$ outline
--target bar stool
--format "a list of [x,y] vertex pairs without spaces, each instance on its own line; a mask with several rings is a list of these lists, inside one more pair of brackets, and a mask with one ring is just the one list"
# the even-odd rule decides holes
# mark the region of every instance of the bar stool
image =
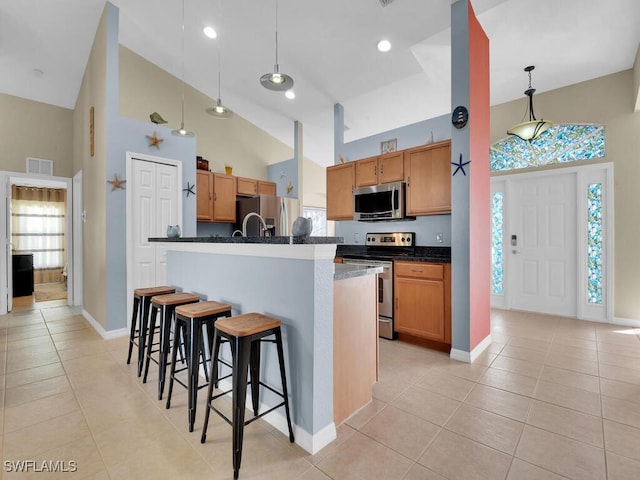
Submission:
[[[199,356],[202,350],[202,335],[203,327],[207,326],[207,333],[210,349],[213,342],[214,323],[219,317],[231,317],[231,305],[212,301],[206,301],[175,307],[175,332],[186,327],[187,334],[185,341],[187,361],[187,367],[176,371],[176,356],[179,344],[179,335],[174,335],[173,347],[171,355],[171,365],[169,381],[169,387],[166,408],[170,408],[171,399],[174,381],[178,382],[188,390],[188,409],[189,431],[192,432],[196,413],[197,392],[200,388],[204,388],[207,384],[199,385],[198,376]],[[176,373],[188,369],[187,385],[176,378]]]
[[[174,315],[174,311],[177,306],[200,302],[200,297],[194,294],[186,292],[175,293],[151,297],[150,329],[149,334],[143,383],[146,383],[149,369],[150,362],[153,361],[159,365],[158,394],[158,400],[161,400],[164,389],[168,356],[170,348],[170,339],[172,322]],[[159,329],[160,337],[157,350],[153,349],[154,332],[158,309],[160,313]],[[157,360],[151,355],[158,351],[158,358]],[[179,335],[176,329],[173,335]]]
[[[291,423],[285,372],[283,348],[281,332],[281,321],[259,313],[249,313],[233,317],[217,320],[215,324],[214,345],[211,361],[212,379],[209,383],[207,398],[207,405],[201,443],[205,443],[210,411],[213,410],[229,423],[233,430],[233,457],[234,479],[238,478],[242,455],[243,435],[244,426],[280,407],[285,406],[290,442],[295,442]],[[213,396],[213,390],[218,380],[217,364],[221,337],[229,340],[232,354],[232,395],[233,417],[230,421],[223,413],[214,406],[213,401],[218,398],[229,393],[229,390]],[[260,342],[276,343],[282,386],[282,394],[260,380]],[[283,398],[282,402],[258,415],[260,385]],[[248,367],[250,367],[250,379],[252,395],[252,404],[254,417],[245,422],[245,405]],[[275,340],[263,338],[275,334]]]
[[133,309],[129,342],[129,347],[127,361],[128,365],[130,362],[134,343],[138,348],[137,375],[139,378],[142,372],[147,334],[148,336],[148,323],[151,298],[154,296],[175,293],[175,288],[167,286],[156,286],[158,287],[140,288],[134,290]]

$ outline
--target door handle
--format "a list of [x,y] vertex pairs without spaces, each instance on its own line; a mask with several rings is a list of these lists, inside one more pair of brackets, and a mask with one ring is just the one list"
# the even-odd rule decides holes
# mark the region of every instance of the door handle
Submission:
[[520,252],[514,249],[512,250],[512,254],[517,254]]

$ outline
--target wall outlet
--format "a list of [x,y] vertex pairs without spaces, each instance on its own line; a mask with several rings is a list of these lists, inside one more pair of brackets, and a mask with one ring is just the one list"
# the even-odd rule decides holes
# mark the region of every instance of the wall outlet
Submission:
[[442,232],[438,232],[436,235],[436,242],[439,243],[443,243],[443,234]]

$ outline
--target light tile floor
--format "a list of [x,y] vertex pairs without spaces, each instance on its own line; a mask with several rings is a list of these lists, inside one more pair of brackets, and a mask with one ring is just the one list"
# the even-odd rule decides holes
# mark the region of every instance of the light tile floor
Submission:
[[[262,420],[246,428],[241,478],[318,480],[325,479],[491,479],[640,479],[640,330],[526,313],[494,311],[492,315],[492,345],[471,365],[450,360],[447,355],[400,342],[380,341],[380,382],[374,387],[374,401],[338,428],[338,439],[312,457]],[[136,377],[133,365],[126,365],[127,339],[103,341],[75,310],[52,302],[24,307],[0,318],[0,335],[3,478],[144,479],[231,479],[231,428],[213,414],[206,444],[199,443],[204,406],[201,393],[195,432],[187,432],[186,391],[176,387],[171,410],[156,398],[157,367],[146,385]],[[76,473],[9,472],[21,460],[33,460],[41,470],[45,461],[63,461],[57,468],[77,466]]]

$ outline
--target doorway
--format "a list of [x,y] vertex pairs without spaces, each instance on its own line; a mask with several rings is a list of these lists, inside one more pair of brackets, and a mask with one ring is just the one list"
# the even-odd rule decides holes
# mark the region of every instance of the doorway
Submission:
[[613,165],[609,163],[491,177],[492,217],[492,307],[536,312],[599,321],[611,321],[613,314],[612,290],[613,264]]

